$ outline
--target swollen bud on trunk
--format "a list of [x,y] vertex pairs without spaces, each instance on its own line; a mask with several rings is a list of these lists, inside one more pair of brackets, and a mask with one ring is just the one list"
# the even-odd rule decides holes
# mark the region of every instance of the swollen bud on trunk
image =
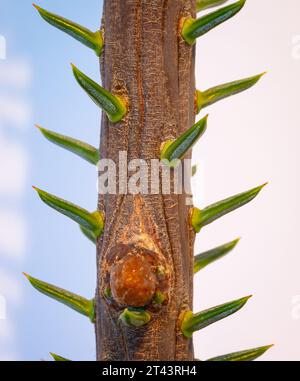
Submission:
[[132,308],[140,308],[148,306],[155,309],[159,308],[167,300],[168,286],[168,277],[161,273],[161,269],[165,268],[160,261],[159,256],[155,252],[139,247],[132,245],[118,244],[111,249],[109,262],[107,264],[107,272],[103,295],[107,298],[111,299],[115,306],[119,308],[129,307]]
[[129,254],[116,263],[111,269],[110,280],[112,295],[115,301],[120,305],[128,305],[134,307],[141,307],[149,304],[154,297],[157,285],[157,279],[145,257],[141,255],[131,255]]

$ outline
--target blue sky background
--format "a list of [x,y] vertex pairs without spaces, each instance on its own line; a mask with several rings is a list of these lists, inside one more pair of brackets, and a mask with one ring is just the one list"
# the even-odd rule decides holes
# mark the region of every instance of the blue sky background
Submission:
[[[70,62],[74,63],[91,77],[99,80],[99,64],[95,54],[44,22],[31,5],[31,0],[13,1],[1,0],[0,33],[5,37],[7,46],[7,60],[0,62],[0,68],[16,66],[14,78],[18,77],[18,72],[22,73],[20,83],[6,81],[1,87],[1,93],[10,98],[13,103],[21,102],[26,110],[17,127],[12,117],[0,120],[1,136],[23,154],[19,159],[23,164],[17,164],[21,174],[25,172],[24,183],[15,185],[23,190],[15,196],[0,193],[0,206],[14,215],[21,232],[25,237],[16,249],[15,258],[10,257],[8,247],[3,254],[0,247],[0,270],[9,276],[10,286],[4,286],[4,276],[1,283],[6,297],[6,319],[7,331],[0,340],[0,354],[3,358],[33,360],[49,357],[48,352],[52,351],[74,359],[93,359],[95,355],[93,329],[88,320],[36,292],[27,283],[21,272],[25,271],[38,278],[60,286],[90,298],[95,292],[95,248],[81,234],[76,225],[43,205],[31,188],[32,184],[92,210],[96,210],[96,171],[92,166],[78,158],[48,143],[34,127],[34,123],[81,139],[97,146],[99,141],[100,112],[76,84],[71,71]],[[48,0],[41,0],[37,4],[82,24],[94,30],[99,27],[103,1],[95,0]],[[6,288],[16,288],[15,304]],[[4,164],[9,166],[18,159],[16,155]]]

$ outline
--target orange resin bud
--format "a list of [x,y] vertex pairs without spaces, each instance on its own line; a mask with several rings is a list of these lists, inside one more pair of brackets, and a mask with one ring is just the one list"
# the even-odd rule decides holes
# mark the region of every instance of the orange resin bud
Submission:
[[110,284],[112,295],[115,301],[120,305],[136,307],[142,307],[150,303],[153,298],[154,297],[157,285],[157,281],[156,274],[153,272],[150,264],[144,256],[140,254],[133,254],[129,253],[115,264],[112,267],[110,277]]

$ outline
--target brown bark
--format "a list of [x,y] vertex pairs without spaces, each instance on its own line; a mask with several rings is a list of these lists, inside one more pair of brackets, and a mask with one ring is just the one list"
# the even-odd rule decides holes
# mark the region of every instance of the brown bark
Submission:
[[[189,223],[189,208],[186,204],[187,195],[161,194],[140,195],[120,194],[99,196],[99,210],[105,214],[105,232],[97,244],[97,259],[98,277],[96,301],[96,314],[97,360],[193,360],[193,342],[184,338],[180,331],[180,319],[184,311],[192,310],[193,284],[193,253],[194,235]],[[195,16],[195,0],[104,0],[103,29],[105,33],[105,47],[101,63],[103,87],[128,100],[129,111],[124,121],[113,125],[103,115],[101,135],[101,157],[111,159],[118,163],[119,151],[127,151],[129,161],[136,158],[148,161],[159,158],[161,143],[169,139],[173,139],[194,124],[194,48],[187,45],[182,39],[179,32],[181,18],[187,16]],[[158,264],[164,267],[167,275],[164,281],[164,289],[167,293],[167,300],[160,309],[151,311],[152,319],[148,324],[140,328],[126,327],[118,322],[118,318],[124,307],[108,301],[103,295],[109,284],[109,279],[112,266],[120,257],[120,243],[126,248],[151,252]],[[117,178],[117,185],[122,182],[121,178]]]

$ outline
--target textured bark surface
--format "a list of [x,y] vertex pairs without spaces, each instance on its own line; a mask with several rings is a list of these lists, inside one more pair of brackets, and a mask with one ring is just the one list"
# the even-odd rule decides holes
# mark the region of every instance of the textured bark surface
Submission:
[[[180,332],[179,325],[182,313],[192,309],[193,285],[193,254],[194,234],[188,221],[190,207],[186,205],[187,195],[164,194],[139,195],[121,194],[99,196],[99,210],[105,214],[105,232],[97,244],[97,257],[98,279],[96,301],[96,321],[97,355],[98,360],[193,360],[193,342],[184,338]],[[180,36],[180,20],[186,16],[195,16],[195,0],[104,0],[103,27],[105,34],[105,47],[101,63],[103,86],[115,94],[128,99],[129,111],[124,121],[113,125],[103,115],[101,135],[101,157],[111,159],[118,163],[119,151],[127,151],[129,161],[133,159],[144,159],[147,163],[152,159],[159,158],[161,143],[169,139],[173,139],[194,124],[195,115],[194,110],[194,48],[187,45]],[[150,323],[141,328],[129,328],[119,323],[118,318],[123,309],[109,301],[103,296],[109,284],[109,272],[118,255],[117,244],[146,249],[156,256],[157,263],[163,266],[167,274],[165,287],[168,297],[161,309],[152,312],[152,319]],[[118,185],[124,185],[124,179],[118,178]]]

